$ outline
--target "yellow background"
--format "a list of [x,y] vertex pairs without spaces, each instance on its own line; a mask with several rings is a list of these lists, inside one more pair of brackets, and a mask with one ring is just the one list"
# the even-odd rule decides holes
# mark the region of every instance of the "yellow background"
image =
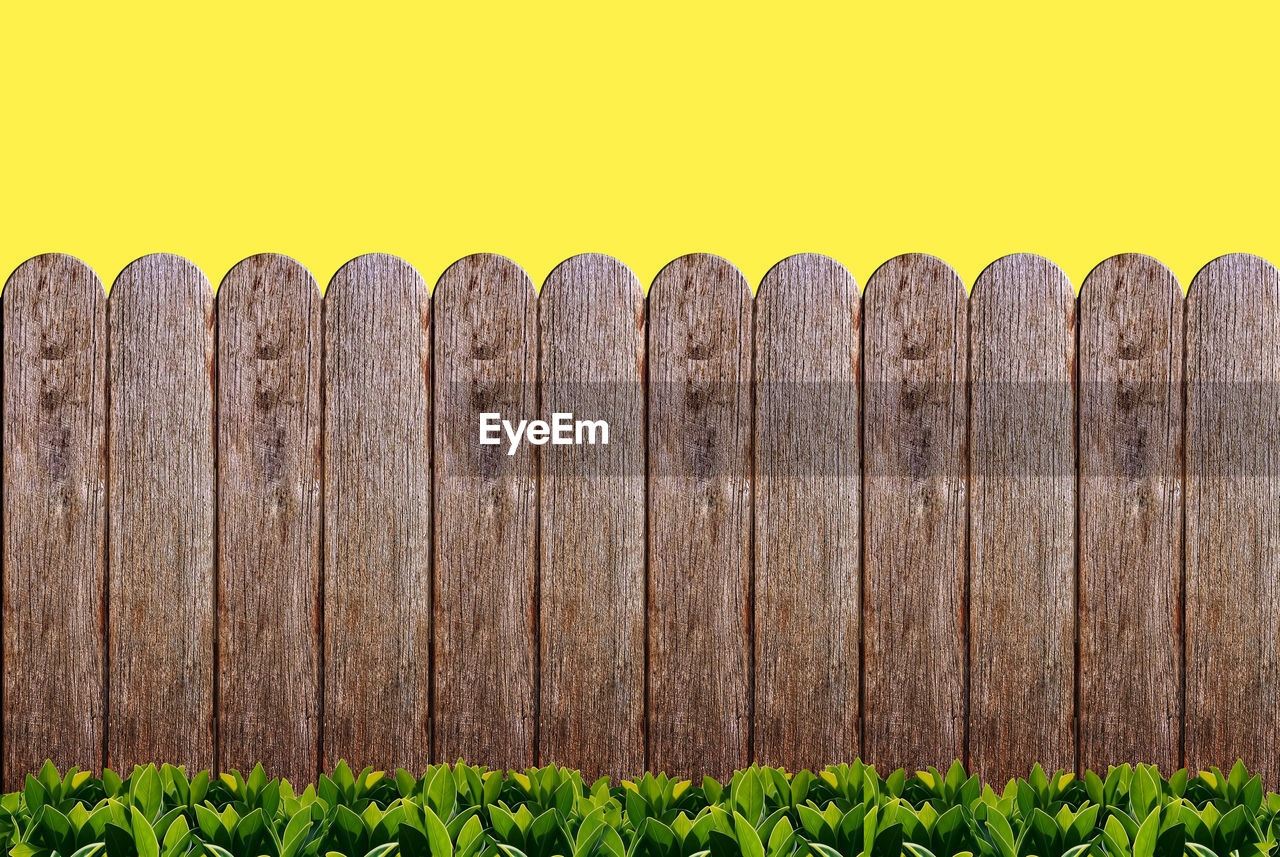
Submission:
[[834,3],[382,2],[56,3],[3,1],[0,23],[0,263],[5,273],[35,253],[57,250],[80,256],[109,281],[129,260],[153,250],[185,254],[216,281],[239,259],[257,251],[287,252],[325,281],[349,257],[368,251],[396,252],[433,281],[452,260],[475,250],[505,253],[540,281],[557,262],[578,251],[606,252],[628,263],[646,285],[665,262],[686,251],[712,251],[736,263],[754,284],[776,260],[800,250],[832,254],[863,283],[881,261],[905,251],[942,256],[970,283],[986,263],[1007,252],[1036,251],[1057,262],[1078,285],[1092,266],[1111,253],[1140,250],[1162,259],[1186,285],[1202,263],[1227,251],[1249,251],[1280,261],[1280,104],[1275,3]]

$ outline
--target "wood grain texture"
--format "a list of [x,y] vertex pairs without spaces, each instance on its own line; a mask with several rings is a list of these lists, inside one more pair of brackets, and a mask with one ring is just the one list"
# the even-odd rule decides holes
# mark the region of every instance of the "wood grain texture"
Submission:
[[86,265],[66,255],[43,255],[24,263],[9,279],[3,295],[3,513],[4,789],[15,790],[49,757],[63,770],[72,765],[96,769],[102,767],[103,655],[103,600],[105,561],[106,298],[101,282]]
[[126,771],[139,762],[182,764],[194,770],[213,765],[214,705],[214,371],[214,313],[212,288],[193,264],[172,255],[152,255],[130,264],[115,281],[108,303],[109,614],[107,744],[107,766]]
[[650,469],[648,510],[650,541],[649,598],[650,706],[648,716],[649,767],[679,776],[724,775],[747,764],[751,753],[751,593],[752,295],[744,277],[727,262],[711,255],[695,254],[679,258],[660,271],[649,294]]
[[845,269],[829,258],[808,253],[783,260],[765,276],[756,299],[755,346],[755,494],[754,537],[755,611],[754,751],[757,762],[795,769],[821,767],[859,756],[860,571],[860,468],[858,375],[860,356],[860,297],[857,284]]
[[1024,254],[1005,257],[990,265],[976,281],[970,304],[971,547],[970,560],[970,761],[972,772],[997,783],[1028,772],[1037,761],[1047,768],[1075,768],[1074,689],[1076,514],[1076,466],[1074,408],[1076,313],[1074,290],[1060,270],[1042,258]]
[[543,412],[573,413],[577,419],[606,420],[610,428],[609,445],[544,447],[541,453],[540,518],[541,628],[540,763],[556,763],[583,770],[588,781],[604,774],[616,778],[641,774],[645,768],[645,358],[646,312],[641,284],[624,265],[604,255],[578,255],[559,265],[547,279],[540,297],[540,381]]
[[504,436],[500,445],[479,444],[480,414],[497,412],[505,420],[537,419],[537,298],[532,282],[518,266],[503,257],[473,254],[453,265],[442,276],[433,295],[434,354],[435,556],[434,758],[440,761],[473,760],[497,768],[523,768],[535,763],[536,704],[535,635],[537,490],[535,447],[525,442],[512,456]]
[[964,284],[946,264],[930,256],[914,253],[887,261],[870,279],[865,297],[865,572],[865,759],[882,770],[940,768],[966,755],[967,410],[968,306]]
[[1194,769],[1210,765],[1226,766],[1238,757],[1267,784],[1280,780],[1280,527],[1280,457],[1277,453],[1280,424],[1280,278],[1273,266],[1256,257],[1240,254],[1218,258],[1199,272],[1188,293],[1186,326],[1187,436],[1186,483],[1186,667],[1185,762]]
[[1080,476],[1079,491],[1080,563],[1078,600],[1080,767],[1104,772],[1111,765],[1146,761],[1170,772],[1181,765],[1182,443],[1183,300],[1180,285],[1166,268],[1150,257],[1130,253],[1103,261],[1087,278],[1080,294],[1079,413]]
[[325,422],[322,445],[324,458],[324,648],[323,767],[330,771],[341,758],[360,767],[424,769],[430,760],[429,665],[431,630],[430,305],[428,287],[419,274],[403,260],[385,255],[366,255],[347,264],[332,279],[324,303],[324,348]]
[[218,674],[219,770],[249,770],[259,761],[274,775],[309,783],[317,774],[320,684],[320,554],[321,298],[315,281],[301,264],[281,255],[259,255],[241,262],[228,273],[218,292]]

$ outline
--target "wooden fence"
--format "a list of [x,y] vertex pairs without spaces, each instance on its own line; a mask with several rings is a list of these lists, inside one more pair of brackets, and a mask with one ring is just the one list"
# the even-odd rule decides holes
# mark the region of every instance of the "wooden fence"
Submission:
[[[3,293],[3,773],[10,788],[42,761],[121,769],[148,760],[242,769],[261,759],[272,771],[305,781],[337,761],[414,768],[460,757],[496,768],[555,762],[618,776],[647,768],[719,775],[755,760],[797,768],[862,757],[883,767],[944,764],[958,756],[985,777],[1141,760],[1164,766],[1245,763],[1280,783],[1280,276],[1255,256],[1223,256],[1199,273],[1186,298],[1168,270],[1145,256],[1115,256],[1092,271],[1079,294],[1051,263],[1026,254],[997,260],[967,289],[943,262],[918,254],[887,261],[860,292],[850,275],[824,256],[792,256],[768,273],[756,297],[736,269],[711,255],[684,256],[662,270],[648,294],[620,262],[587,254],[562,263],[537,294],[527,275],[503,257],[471,256],[450,267],[433,291],[409,265],[390,256],[362,256],[337,273],[323,298],[305,269],[283,256],[256,256],[234,268],[216,294],[192,264],[160,254],[130,264],[107,297],[93,272],[67,256],[39,256],[17,270]],[[480,446],[480,413],[517,417],[569,412],[610,423],[608,446]]]

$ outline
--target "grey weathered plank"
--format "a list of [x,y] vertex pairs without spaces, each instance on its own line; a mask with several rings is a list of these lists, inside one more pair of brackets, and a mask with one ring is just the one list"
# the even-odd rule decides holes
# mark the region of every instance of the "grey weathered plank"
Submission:
[[808,253],[783,260],[765,276],[756,299],[755,342],[755,492],[754,547],[755,600],[754,751],[757,762],[796,769],[821,767],[859,755],[860,571],[860,464],[858,375],[860,356],[860,297],[857,285],[846,270],[829,258]]
[[881,769],[941,767],[966,756],[967,683],[966,588],[968,306],[964,284],[946,264],[925,254],[911,254],[890,259],[873,274],[865,295],[864,441],[865,457],[865,691],[866,759]]
[[515,263],[496,255],[466,256],[441,276],[433,295],[435,510],[435,587],[434,758],[445,762],[462,758],[498,768],[523,768],[534,763],[536,688],[535,654],[537,482],[535,448],[527,443],[511,456],[506,445],[479,444],[480,414],[490,412],[512,421],[537,418],[537,299],[531,280]]
[[649,766],[677,776],[725,775],[747,763],[751,752],[750,542],[752,497],[751,466],[752,296],[746,280],[728,261],[697,253],[676,259],[659,273],[649,295],[649,487],[648,516],[650,540],[649,597],[650,705],[648,715]]
[[604,255],[577,255],[551,272],[540,295],[540,378],[543,412],[573,413],[577,419],[605,420],[610,426],[609,445],[543,447],[541,453],[540,517],[541,671],[539,738],[541,761],[582,769],[589,779],[607,774],[615,778],[639,775],[645,768],[644,714],[645,664],[645,303],[640,283],[624,265]]
[[993,782],[1024,774],[1037,762],[1049,768],[1074,768],[1074,681],[1076,532],[1074,390],[1076,323],[1075,293],[1063,273],[1044,259],[1026,254],[1004,257],[987,268],[976,282],[970,305],[971,456],[970,555],[970,760],[973,771]]
[[27,261],[10,276],[3,295],[3,440],[3,513],[4,789],[14,790],[49,757],[62,769],[75,765],[100,769],[102,765],[103,655],[103,586],[105,567],[105,419],[106,301],[101,282],[87,266],[72,257],[50,254]]
[[212,290],[202,273],[190,263],[172,255],[152,255],[130,264],[115,281],[108,303],[109,630],[108,658],[107,765],[127,772],[135,763],[166,762],[199,769],[213,764],[214,674],[214,314]]
[[317,775],[320,684],[319,600],[321,503],[320,430],[321,298],[314,279],[300,264],[284,256],[265,254],[242,261],[226,275],[217,294],[218,336],[218,676],[219,769],[248,770],[260,761],[272,774],[307,783]]
[[1186,463],[1186,671],[1185,762],[1194,769],[1211,765],[1226,766],[1238,757],[1267,784],[1280,780],[1280,550],[1280,454],[1280,273],[1261,258],[1240,254],[1218,258],[1200,271],[1190,287],[1186,307],[1187,458]]
[[349,262],[331,280],[324,303],[324,529],[323,618],[324,638],[323,765],[328,770],[344,757],[354,766],[424,768],[429,761],[429,655],[431,636],[431,589],[430,310],[428,286],[405,261],[385,255],[366,255]]
[[1079,410],[1080,481],[1079,508],[1080,550],[1078,604],[1079,642],[1079,747],[1081,768],[1105,771],[1109,765],[1138,762],[1156,763],[1166,772],[1181,766],[1181,736],[1182,410],[1183,304],[1181,288],[1171,273],[1156,260],[1133,253],[1106,259],[1086,278],[1080,297]]

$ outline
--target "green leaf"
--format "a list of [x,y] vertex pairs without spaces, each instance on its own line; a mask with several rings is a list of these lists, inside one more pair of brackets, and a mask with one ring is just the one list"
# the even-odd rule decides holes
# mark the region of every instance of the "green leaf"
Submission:
[[1133,857],[1154,857],[1155,850],[1159,829],[1159,809],[1152,809],[1139,828],[1137,834],[1134,838],[1132,851]]
[[[159,843],[149,820],[137,806],[132,806],[131,810],[132,818],[132,833],[138,857],[159,857]],[[149,767],[149,771],[154,778],[155,772],[154,767]],[[158,788],[158,777],[156,783]]]
[[430,846],[426,835],[410,825],[402,825],[399,830],[398,836],[401,853],[401,857],[430,857]]
[[28,774],[26,778],[24,793],[28,813],[33,816],[47,801],[48,795],[43,785],[34,777]]
[[764,848],[752,822],[740,813],[734,812],[734,827],[738,845],[743,857],[765,857]]
[[743,773],[736,797],[737,810],[741,812],[751,825],[759,824],[763,817],[764,801],[764,793],[762,784],[758,771],[750,769]]
[[424,808],[423,818],[426,836],[432,857],[453,857],[453,846],[444,824],[432,809]]

